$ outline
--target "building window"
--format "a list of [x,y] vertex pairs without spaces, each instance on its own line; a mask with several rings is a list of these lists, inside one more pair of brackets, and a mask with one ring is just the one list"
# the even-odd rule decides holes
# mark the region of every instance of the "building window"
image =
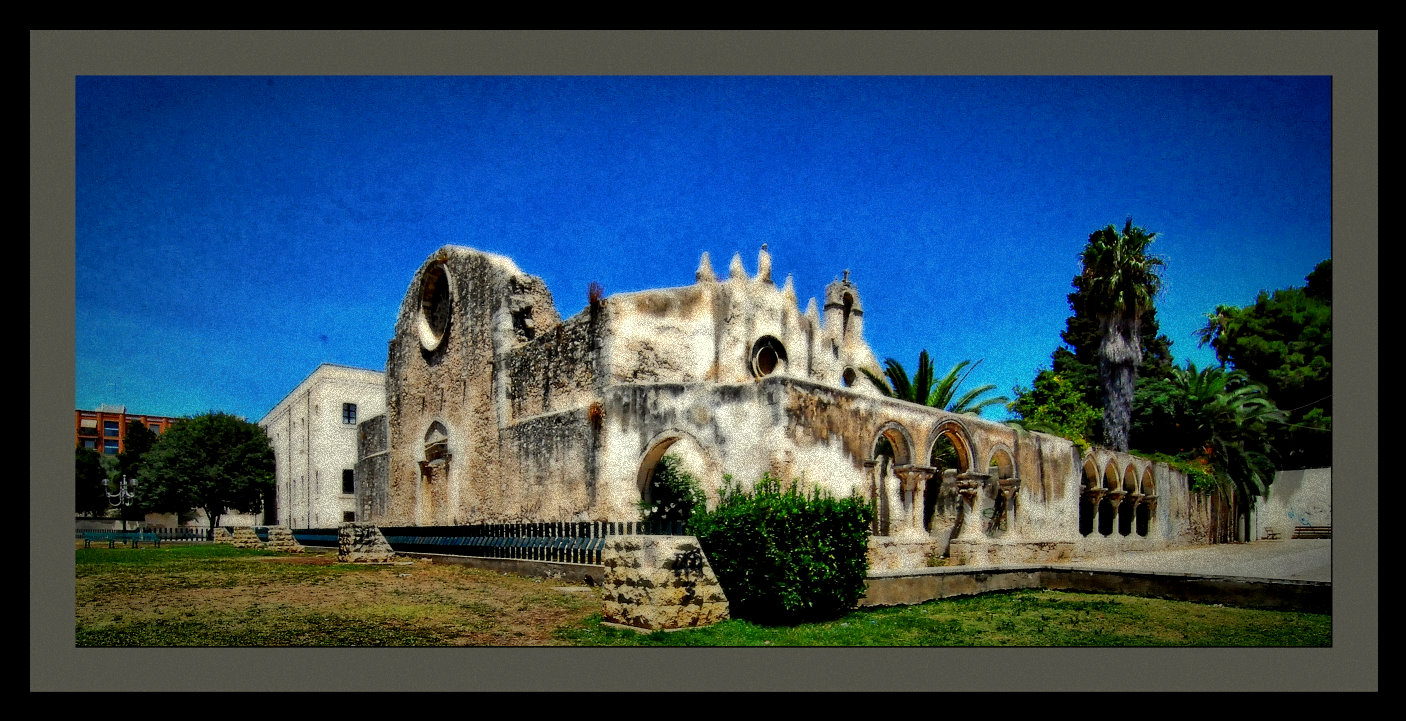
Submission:
[[350,403],[344,403],[342,407],[343,409],[343,422],[346,424],[356,424],[356,419],[357,408],[356,404]]
[[108,439],[104,441],[103,453],[109,455],[116,455],[119,451],[119,441],[114,439]]
[[354,493],[354,470],[350,469],[344,469],[342,473],[342,492],[345,494],[349,494]]
[[355,522],[355,512],[351,511],[343,512],[343,522]]
[[149,423],[148,426],[150,431],[155,434],[159,434],[161,429],[160,424],[156,423]]
[[96,439],[88,438],[82,439],[82,447],[86,449],[96,450]]
[[116,421],[104,421],[104,434],[106,437],[113,438],[118,437],[120,433],[119,428],[119,423]]

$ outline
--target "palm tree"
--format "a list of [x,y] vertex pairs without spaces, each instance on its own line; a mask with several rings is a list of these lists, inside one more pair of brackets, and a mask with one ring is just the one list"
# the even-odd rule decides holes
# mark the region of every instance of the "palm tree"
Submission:
[[1099,351],[1100,380],[1103,392],[1103,413],[1106,444],[1114,450],[1127,452],[1137,368],[1141,361],[1140,331],[1142,315],[1152,304],[1161,284],[1160,269],[1164,264],[1161,259],[1148,254],[1148,248],[1157,234],[1135,226],[1130,217],[1121,233],[1111,225],[1092,234],[1080,256],[1083,263],[1082,277],[1091,309],[1099,320],[1101,336]]
[[994,384],[983,385],[961,394],[957,395],[963,383],[982,361],[963,360],[952,367],[947,374],[940,378],[935,377],[933,364],[927,351],[923,350],[920,354],[917,372],[911,379],[902,365],[893,358],[886,359],[883,378],[867,368],[861,370],[880,391],[888,396],[956,413],[980,415],[985,408],[1008,403],[1009,399],[1005,397],[981,398],[996,388]]
[[1211,367],[1198,371],[1192,362],[1184,369],[1174,369],[1172,382],[1180,397],[1178,401],[1182,430],[1196,446],[1185,453],[1208,461],[1225,494],[1233,492],[1242,503],[1248,502],[1250,497],[1263,495],[1273,478],[1274,469],[1272,444],[1268,424],[1285,421],[1285,414],[1276,407],[1263,385],[1252,382],[1243,371]]

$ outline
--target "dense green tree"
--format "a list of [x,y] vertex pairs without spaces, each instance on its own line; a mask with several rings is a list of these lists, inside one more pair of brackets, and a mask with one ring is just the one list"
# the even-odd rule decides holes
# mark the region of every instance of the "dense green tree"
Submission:
[[1025,429],[1053,434],[1069,439],[1082,448],[1090,446],[1101,412],[1089,404],[1077,382],[1059,373],[1046,369],[1036,376],[1033,389],[1016,388],[1016,400],[1007,407],[1020,418],[1012,423]]
[[117,456],[120,473],[130,478],[138,478],[143,457],[156,443],[158,436],[143,423],[135,420],[130,420],[127,425],[125,436],[123,440],[123,451]]
[[142,492],[154,511],[183,512],[198,508],[206,512],[212,530],[223,515],[232,510],[257,513],[274,490],[274,455],[263,428],[230,414],[211,412],[179,421],[163,434],[145,455],[141,466]]
[[982,398],[995,389],[995,384],[982,385],[962,393],[961,388],[970,374],[979,366],[982,361],[963,360],[952,367],[947,374],[939,378],[935,376],[933,363],[927,351],[923,350],[920,354],[917,371],[911,379],[901,363],[892,358],[886,359],[884,373],[882,377],[868,369],[861,369],[877,389],[888,396],[957,413],[979,415],[988,407],[1007,403],[1010,399],[1003,397]]
[[1080,256],[1083,266],[1080,285],[1086,310],[1098,319],[1100,338],[1098,354],[1103,403],[1104,438],[1106,446],[1119,451],[1128,451],[1137,370],[1142,361],[1141,320],[1161,286],[1160,270],[1164,262],[1147,252],[1157,234],[1135,226],[1129,217],[1121,233],[1112,225],[1092,233]]
[[77,513],[93,517],[105,512],[108,507],[102,483],[108,477],[101,463],[101,455],[94,450],[81,447],[76,447],[75,500],[75,509]]
[[1276,443],[1282,452],[1285,467],[1295,468],[1331,465],[1331,381],[1332,353],[1331,260],[1324,260],[1308,275],[1306,287],[1276,290],[1272,294],[1261,291],[1254,304],[1244,307],[1218,306],[1199,333],[1201,343],[1213,346],[1221,363],[1245,372],[1249,378],[1264,385],[1278,406],[1288,412],[1286,423],[1276,429]]

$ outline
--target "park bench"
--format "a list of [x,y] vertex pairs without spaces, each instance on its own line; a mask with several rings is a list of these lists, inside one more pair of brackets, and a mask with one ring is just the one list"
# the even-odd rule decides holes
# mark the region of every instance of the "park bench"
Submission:
[[1331,526],[1296,526],[1292,535],[1292,539],[1330,539],[1332,535],[1331,532]]
[[153,533],[138,531],[86,531],[83,533],[84,547],[89,549],[94,541],[106,541],[109,548],[114,548],[117,542],[125,543],[131,547],[139,547],[141,542],[153,543],[159,549],[161,540],[159,536]]
[[1281,531],[1275,527],[1266,527],[1264,536],[1266,540],[1279,540],[1282,536]]

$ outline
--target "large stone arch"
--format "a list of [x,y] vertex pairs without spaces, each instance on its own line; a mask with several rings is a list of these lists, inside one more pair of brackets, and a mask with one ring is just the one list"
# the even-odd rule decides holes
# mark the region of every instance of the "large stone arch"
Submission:
[[913,451],[914,445],[911,435],[904,426],[895,421],[889,421],[881,425],[874,437],[871,450],[874,454],[874,460],[878,460],[877,450],[883,440],[887,440],[894,455],[889,456],[893,465],[911,465],[914,461]]
[[706,496],[709,507],[716,507],[720,490],[721,474],[717,472],[718,464],[708,447],[690,433],[675,429],[669,429],[657,434],[645,444],[640,456],[637,468],[636,487],[641,501],[650,501],[649,482],[657,465],[664,456],[671,453],[679,457],[683,469],[697,479]]
[[959,420],[950,418],[940,422],[933,428],[924,458],[929,465],[933,465],[933,458],[938,453],[939,447],[944,438],[951,441],[956,451],[957,469],[959,473],[971,472],[975,465],[974,446],[971,433]]
[[921,518],[924,530],[936,536],[949,536],[956,531],[963,505],[955,481],[955,475],[971,472],[976,464],[971,432],[959,421],[949,418],[941,421],[932,429],[923,459],[926,465],[937,469],[923,489]]

